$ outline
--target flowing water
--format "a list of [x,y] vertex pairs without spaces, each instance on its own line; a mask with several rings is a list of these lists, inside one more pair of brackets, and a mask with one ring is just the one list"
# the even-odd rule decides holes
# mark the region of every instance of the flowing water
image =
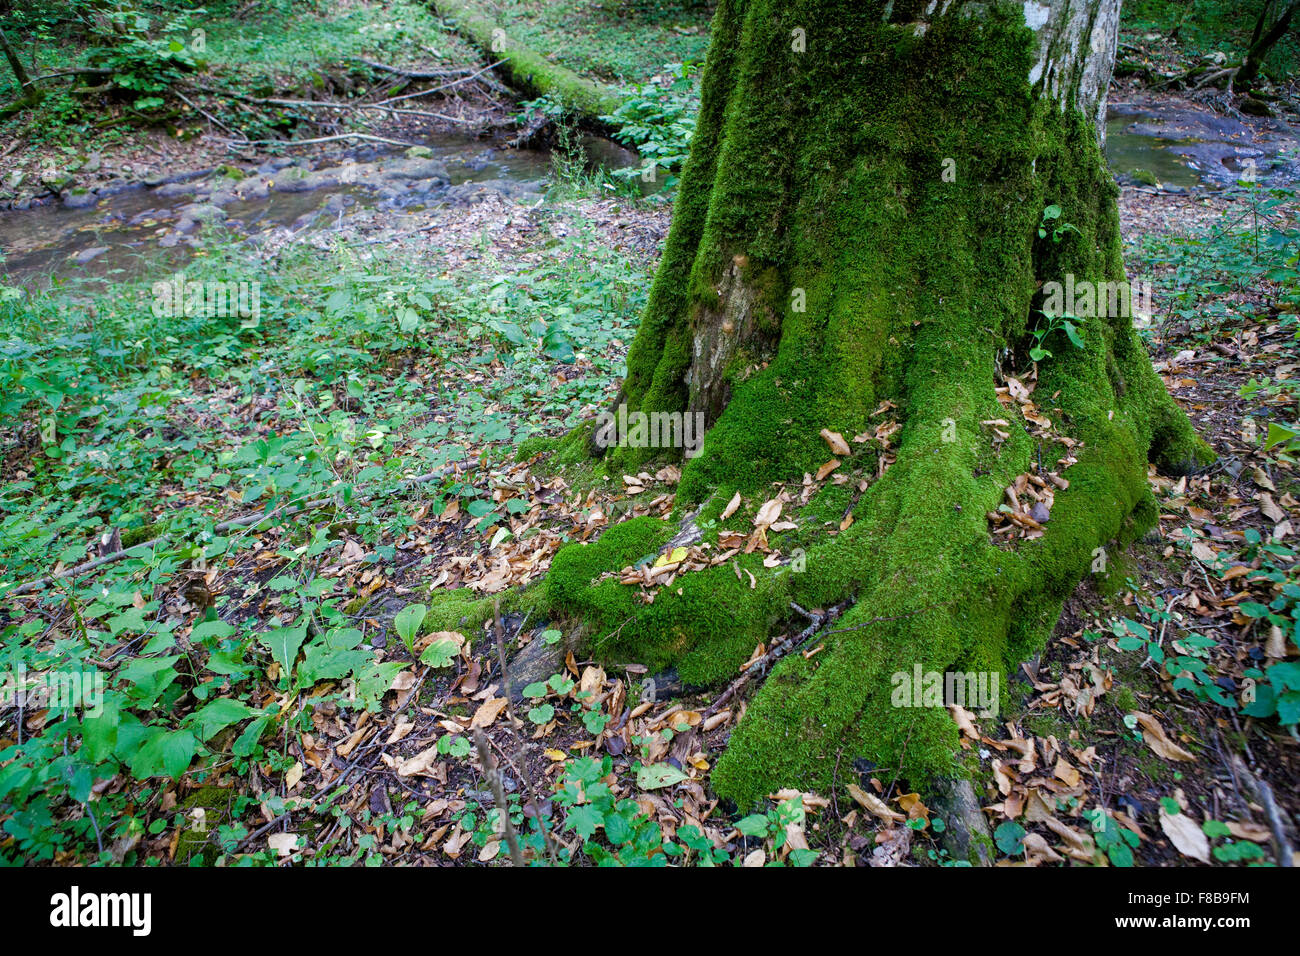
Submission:
[[[254,242],[274,229],[302,230],[337,225],[360,209],[382,209],[398,220],[429,206],[462,204],[480,186],[511,196],[541,195],[551,164],[547,151],[488,148],[480,141],[448,137],[430,142],[416,159],[396,150],[361,149],[331,163],[272,159],[241,180],[215,170],[173,177],[171,182],[124,184],[101,195],[71,197],[75,208],[61,202],[0,212],[0,284],[46,287],[55,282],[102,281],[165,275],[181,267],[202,245],[200,224],[214,220]],[[1300,157],[1295,130],[1283,121],[1250,117],[1239,120],[1213,113],[1153,101],[1113,105],[1108,113],[1106,156],[1120,184],[1181,191],[1224,189],[1251,173],[1264,185],[1291,186],[1300,181]],[[588,155],[595,166],[637,163],[636,156],[606,141],[588,142]]]
[[1238,119],[1211,112],[1159,101],[1113,104],[1108,111],[1106,154],[1111,169],[1123,184],[1138,184],[1170,190],[1223,189],[1250,177],[1264,186],[1290,187],[1300,181],[1300,141],[1294,128],[1284,120],[1245,116]]
[[359,150],[329,164],[271,160],[240,180],[213,169],[198,175],[172,177],[170,182],[124,184],[95,196],[81,197],[84,209],[57,203],[0,211],[0,284],[47,286],[54,282],[135,278],[165,274],[180,267],[202,246],[199,224],[214,220],[253,241],[275,229],[301,230],[332,225],[362,209],[383,209],[397,221],[429,206],[454,205],[465,200],[477,183],[508,195],[540,194],[550,169],[550,156],[544,151],[497,149],[472,140],[447,139],[431,143],[418,159],[407,158],[402,151]]

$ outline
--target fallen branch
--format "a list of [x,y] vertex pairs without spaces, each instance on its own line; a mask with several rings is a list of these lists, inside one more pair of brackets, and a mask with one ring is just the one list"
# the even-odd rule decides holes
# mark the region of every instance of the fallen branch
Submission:
[[733,698],[756,674],[766,671],[768,667],[796,648],[800,647],[825,626],[838,618],[846,605],[839,605],[826,612],[809,612],[792,602],[790,607],[798,613],[811,621],[807,628],[790,638],[773,646],[773,648],[750,664],[702,714],[706,717],[715,714]]
[[[428,95],[444,91],[466,82],[481,78],[504,62],[499,60],[475,72],[445,84],[435,87],[380,100],[377,105],[382,105]],[[484,82],[491,89],[495,91],[505,91],[504,87],[488,76]]]
[[506,707],[507,720],[512,738],[519,753],[520,760],[516,767],[527,790],[538,827],[542,834],[548,856],[553,866],[559,865],[558,857],[548,829],[542,818],[541,804],[531,778],[525,768],[526,763],[522,751],[523,747],[516,728],[522,724],[515,716],[509,679],[507,675],[504,634],[500,614],[500,602],[499,597],[494,603],[494,634],[498,659],[507,702]]
[[[224,96],[253,104],[308,109],[347,110],[368,110],[441,119],[452,123],[464,123],[469,121],[434,112],[393,107],[384,104],[354,103],[277,98],[259,98],[233,92],[223,93],[207,88],[198,87],[194,89],[214,95]],[[191,103],[178,93],[185,102]]]
[[458,68],[422,71],[408,70],[368,59],[363,57],[356,57],[355,60],[373,69],[410,79],[422,80],[433,79],[444,79],[467,73],[469,68]]
[[620,97],[611,89],[550,61],[532,49],[511,38],[508,32],[465,0],[435,0],[438,13],[455,21],[456,29],[482,49],[488,57],[503,61],[504,70],[515,87],[530,95],[550,95],[587,125],[608,130],[608,124],[599,117],[615,112],[621,102]]
[[244,146],[273,145],[286,147],[307,145],[354,139],[379,142],[405,148],[423,145],[369,134],[355,133],[344,133],[335,135],[305,139],[289,140],[274,139],[230,141],[232,145]]

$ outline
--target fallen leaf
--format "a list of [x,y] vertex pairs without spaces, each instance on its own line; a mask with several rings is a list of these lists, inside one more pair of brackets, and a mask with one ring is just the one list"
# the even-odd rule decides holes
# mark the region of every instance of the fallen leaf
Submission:
[[426,772],[437,760],[438,756],[437,749],[435,745],[404,761],[397,767],[398,776],[410,776]]
[[830,431],[829,429],[824,428],[818,433],[826,442],[835,456],[846,457],[852,454],[851,448],[840,433]]
[[777,497],[764,503],[753,520],[754,525],[759,528],[769,527],[780,515],[784,503]]
[[267,838],[267,843],[270,848],[276,851],[280,857],[288,857],[297,849],[298,835],[293,833],[274,833]]
[[658,789],[671,786],[688,779],[687,774],[676,766],[667,762],[642,766],[637,772],[637,786],[644,790]]
[[884,802],[874,795],[862,790],[857,784],[848,784],[848,793],[858,803],[878,818],[891,822],[902,822],[907,818],[890,809]]
[[1184,813],[1168,814],[1162,803],[1160,810],[1160,821],[1161,827],[1180,854],[1207,864],[1210,858],[1210,848],[1209,841],[1199,825]]
[[508,704],[508,697],[499,697],[487,700],[477,708],[470,725],[471,729],[490,727]]
[[1195,756],[1168,738],[1163,728],[1155,718],[1148,714],[1140,712],[1132,713],[1143,730],[1143,738],[1150,748],[1164,759],[1176,761],[1195,761]]

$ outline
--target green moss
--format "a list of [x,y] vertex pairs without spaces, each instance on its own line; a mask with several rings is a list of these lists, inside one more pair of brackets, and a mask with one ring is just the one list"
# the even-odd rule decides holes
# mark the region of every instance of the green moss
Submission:
[[1127,713],[1134,711],[1141,710],[1136,696],[1132,689],[1122,684],[1115,688],[1114,697],[1115,706],[1122,712]]
[[150,523],[138,527],[123,529],[121,533],[121,541],[123,548],[128,548],[155,538],[162,532],[164,526],[160,523]]
[[515,457],[516,462],[524,462],[537,455],[551,453],[561,444],[562,438],[538,434],[521,441],[517,449]]
[[[180,808],[185,818],[177,844],[175,863],[182,865],[188,864],[196,857],[200,857],[205,865],[212,865],[218,853],[218,847],[212,838],[218,827],[230,823],[230,811],[234,793],[229,787],[205,786],[193,792],[181,803]],[[202,810],[202,815],[194,814],[195,810]]]
[[421,627],[421,633],[444,631],[458,631],[471,638],[494,615],[494,596],[484,596],[468,587],[449,590],[435,588],[430,590],[428,598],[428,612]]
[[515,85],[524,91],[537,95],[550,95],[590,124],[603,125],[599,117],[615,112],[619,104],[619,97],[609,88],[582,77],[565,67],[550,61],[539,53],[520,43],[505,30],[489,19],[474,5],[463,0],[437,0],[438,13],[452,18],[458,31],[477,44],[494,63],[501,62]]
[[571,544],[556,554],[546,585],[550,613],[581,620],[587,629],[586,644],[604,658],[617,663],[645,663],[653,671],[674,663],[686,683],[709,685],[735,673],[737,666],[748,658],[756,644],[764,640],[785,603],[786,580],[756,573],[763,570],[758,557],[748,555],[740,565],[755,573],[756,586],[751,588],[749,576],[728,565],[680,575],[671,587],[654,589],[654,603],[644,604],[638,587],[625,585],[615,578],[595,581],[603,573],[654,559],[675,529],[665,522],[644,516],[609,528],[594,544]]
[[1103,597],[1112,598],[1126,590],[1128,579],[1138,571],[1135,564],[1124,550],[1114,549],[1109,550],[1104,571],[1093,573],[1092,580],[1098,593]]

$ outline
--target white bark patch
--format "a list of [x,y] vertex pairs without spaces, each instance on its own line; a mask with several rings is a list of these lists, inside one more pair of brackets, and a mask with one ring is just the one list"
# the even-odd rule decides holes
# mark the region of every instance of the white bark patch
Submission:
[[1037,31],[1047,24],[1051,11],[1051,7],[1036,0],[1026,0],[1023,6],[1024,18],[1027,26],[1032,30]]
[[1041,94],[1056,100],[1063,109],[1074,108],[1093,118],[1103,139],[1106,90],[1110,78],[1119,17],[1120,0],[1025,0],[1022,7],[1025,23],[1038,34],[1037,56],[1028,78],[1030,86],[1041,87]]

